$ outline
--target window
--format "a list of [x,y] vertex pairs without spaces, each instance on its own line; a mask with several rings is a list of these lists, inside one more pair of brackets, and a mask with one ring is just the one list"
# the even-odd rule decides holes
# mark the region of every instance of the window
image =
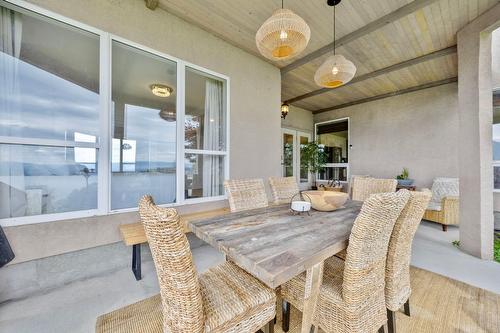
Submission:
[[316,124],[316,136],[318,144],[324,145],[325,151],[328,155],[326,167],[323,171],[319,172],[318,177],[319,180],[333,181],[347,181],[349,176],[348,177],[349,166],[348,162],[349,156],[349,123],[348,119],[342,119],[329,122]]
[[97,184],[99,137],[99,36],[85,31],[27,11],[17,11],[0,6],[3,33],[0,45],[0,78],[0,218],[13,218],[27,216],[97,209]]
[[226,102],[225,81],[188,67],[186,71],[186,97],[184,131],[185,161],[185,199],[194,198],[220,196],[224,194],[223,184],[225,173],[226,145]]
[[229,78],[135,44],[101,31],[60,17],[43,10],[43,15],[0,0],[0,17],[3,27],[0,44],[0,177],[0,224],[5,226],[65,219],[135,209],[141,196],[151,194],[159,205],[174,205],[224,198],[223,181],[227,179],[229,170],[228,149],[228,100]]
[[[166,204],[176,202],[176,100],[177,86],[176,64],[177,63],[113,40],[112,45],[112,132],[111,185],[111,210],[136,207],[139,200],[145,194],[151,194],[157,204]],[[172,91],[165,97],[155,95],[152,90],[153,85],[159,85]]]
[[293,173],[294,165],[294,157],[295,151],[294,147],[295,135],[288,130],[284,130],[282,134],[283,138],[282,139],[283,143],[282,162],[283,171],[282,172],[283,177],[289,177],[294,176],[294,171]]

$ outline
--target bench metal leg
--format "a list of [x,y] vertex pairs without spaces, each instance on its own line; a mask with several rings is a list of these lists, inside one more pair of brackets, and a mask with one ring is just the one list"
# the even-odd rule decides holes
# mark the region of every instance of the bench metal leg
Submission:
[[137,281],[141,280],[141,251],[140,244],[134,244],[132,250],[132,270],[135,277]]

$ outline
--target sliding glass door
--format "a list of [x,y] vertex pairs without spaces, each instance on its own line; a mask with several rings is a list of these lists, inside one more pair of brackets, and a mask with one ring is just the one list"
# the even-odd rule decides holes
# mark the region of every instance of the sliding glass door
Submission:
[[282,128],[282,177],[295,177],[300,189],[309,189],[311,181],[311,176],[308,170],[308,168],[301,165],[301,154],[303,146],[311,141],[311,134],[291,129]]

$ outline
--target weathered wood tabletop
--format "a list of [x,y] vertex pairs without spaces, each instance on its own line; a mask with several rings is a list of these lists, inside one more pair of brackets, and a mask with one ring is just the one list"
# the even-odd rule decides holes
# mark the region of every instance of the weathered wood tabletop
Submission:
[[312,210],[310,217],[306,214],[294,215],[290,212],[289,205],[274,206],[228,214],[223,216],[189,221],[190,228],[197,236],[222,252],[236,264],[273,289],[305,271],[307,272],[306,298],[305,299],[302,332],[308,332],[322,279],[323,261],[347,247],[347,242],[354,222],[360,210],[362,202],[348,201],[342,208],[332,212],[321,212]]
[[189,224],[193,233],[228,256],[235,263],[259,279],[271,288],[275,288],[318,263],[346,248],[347,242],[353,223],[359,212],[362,202],[348,201],[344,208],[331,212],[322,212],[311,210],[311,217],[306,214],[294,215],[290,212],[289,205],[282,205],[228,214],[223,216],[198,220],[192,220]]

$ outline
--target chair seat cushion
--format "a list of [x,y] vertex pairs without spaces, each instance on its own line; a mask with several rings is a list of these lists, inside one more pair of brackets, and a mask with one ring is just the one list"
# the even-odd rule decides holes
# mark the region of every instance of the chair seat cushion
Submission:
[[199,276],[205,314],[205,332],[255,332],[267,322],[273,319],[275,315],[275,311],[276,299],[274,291],[264,285],[255,278],[237,266],[229,262],[224,263],[212,268]]
[[[275,314],[276,297],[274,291],[264,285],[240,268],[229,262],[225,262],[208,270],[199,276],[205,316],[205,332],[215,333],[224,332],[230,333],[245,332],[255,332],[265,324],[274,318]],[[96,333],[163,333],[163,319],[161,299],[159,294],[98,317],[96,325]]]
[[433,202],[429,202],[427,209],[427,210],[440,211],[441,211],[441,204],[439,203]]
[[447,196],[459,196],[459,178],[449,178],[439,177],[434,180],[432,187],[432,197],[430,201],[429,205],[427,209],[431,210],[440,211],[441,209],[440,205],[443,198]]

